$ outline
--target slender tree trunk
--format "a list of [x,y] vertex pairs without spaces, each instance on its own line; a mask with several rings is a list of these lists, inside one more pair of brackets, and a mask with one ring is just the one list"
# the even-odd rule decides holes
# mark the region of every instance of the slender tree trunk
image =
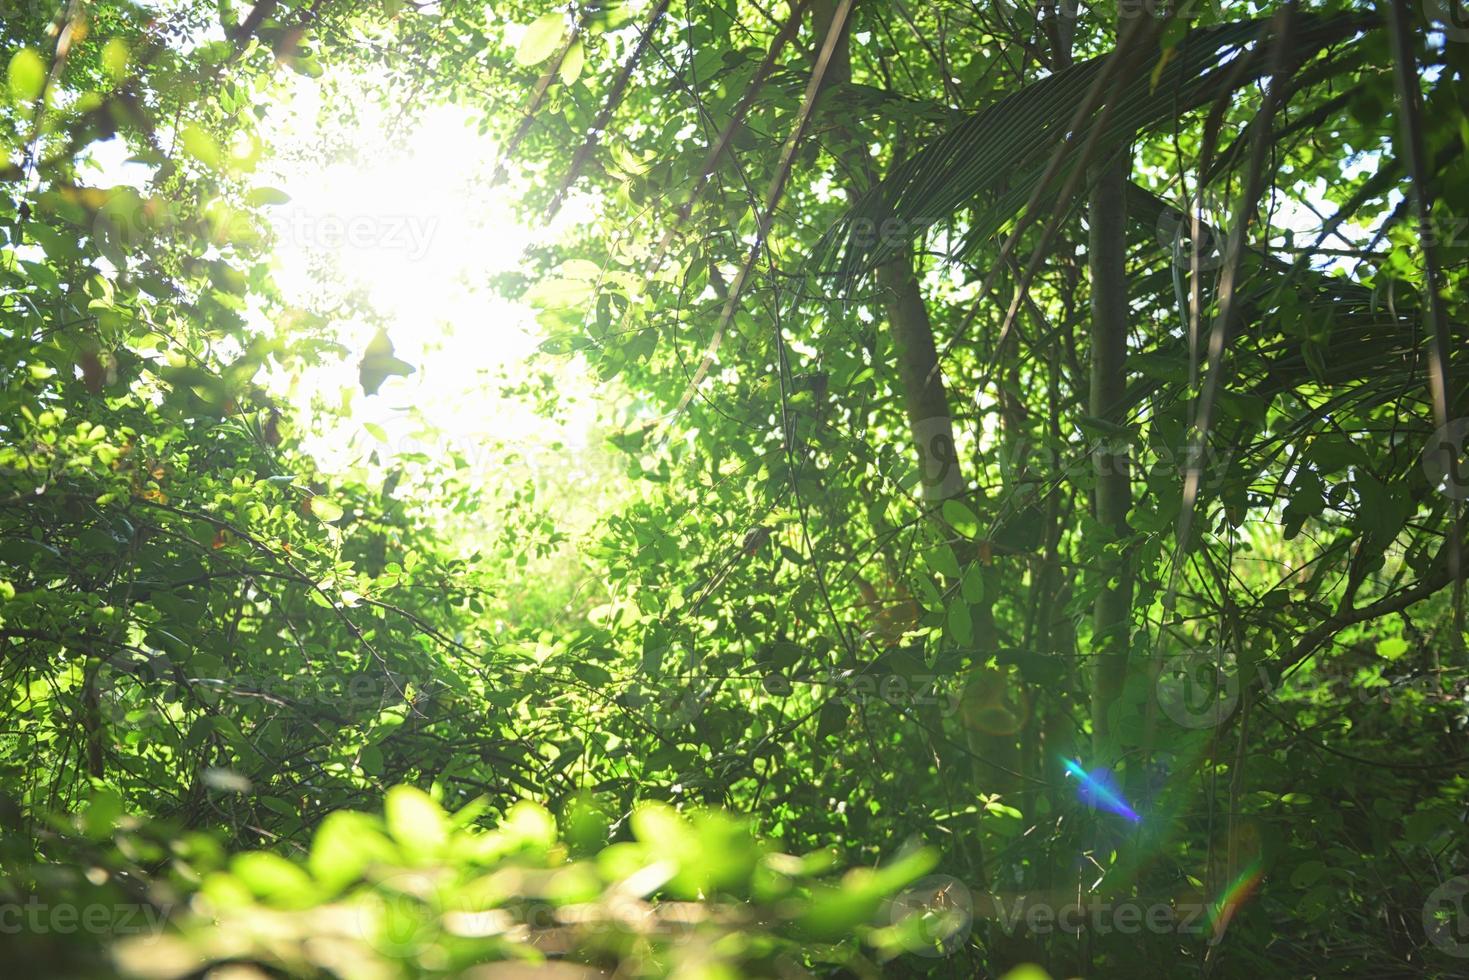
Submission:
[[[1125,194],[1130,168],[1130,156],[1126,152],[1096,168],[1088,208],[1091,329],[1089,415],[1119,425],[1125,421],[1123,403],[1126,387],[1127,325],[1128,306],[1125,261]],[[1092,651],[1095,664],[1092,691],[1092,719],[1095,751],[1114,755],[1109,712],[1122,693],[1128,669],[1133,576],[1127,550],[1100,566],[1107,580],[1094,602]],[[1102,446],[1093,456],[1096,469],[1094,512],[1097,522],[1121,539],[1129,534],[1127,516],[1131,505],[1130,466],[1126,444]]]
[[[962,491],[964,483],[955,448],[955,439],[945,383],[939,368],[931,321],[919,285],[908,248],[878,268],[877,275],[893,337],[906,418],[922,470],[924,498],[935,502]],[[825,83],[828,87],[848,84],[851,78],[849,17],[828,66]],[[868,158],[858,151],[849,151],[842,159],[849,173],[861,179],[866,186],[847,186],[848,198],[854,200],[875,181]],[[821,0],[813,6],[814,37],[824,39],[832,21],[834,2]],[[840,122],[833,129],[844,143],[855,143]]]
[[877,272],[877,282],[882,289],[897,361],[897,369],[909,431],[919,457],[925,501],[938,501],[963,491],[964,482],[955,447],[955,439],[946,386],[940,370],[932,326],[908,253],[905,249],[902,255],[882,265]]

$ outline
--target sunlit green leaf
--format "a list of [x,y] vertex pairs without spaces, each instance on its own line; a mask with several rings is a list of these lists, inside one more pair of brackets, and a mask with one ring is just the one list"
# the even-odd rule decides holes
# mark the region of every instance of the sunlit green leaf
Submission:
[[191,123],[186,125],[180,130],[179,139],[184,150],[197,160],[212,168],[219,168],[222,158],[220,148],[214,137],[199,125]]
[[10,98],[16,103],[29,103],[39,97],[44,87],[46,78],[46,64],[38,53],[29,48],[21,48],[12,55],[9,61],[7,75]]
[[575,83],[581,75],[585,62],[585,51],[581,41],[577,40],[569,47],[560,67],[559,76],[564,84],[571,85]]
[[559,13],[547,13],[538,18],[527,27],[515,54],[515,63],[527,67],[536,65],[552,55],[558,47],[564,32],[565,24],[563,15]]
[[386,825],[391,834],[408,853],[416,855],[429,855],[437,852],[447,840],[448,820],[441,807],[426,792],[411,786],[397,786],[387,791],[384,803]]
[[331,523],[340,520],[344,515],[345,511],[339,504],[325,497],[317,495],[310,498],[309,505],[312,513],[320,520],[327,523]]

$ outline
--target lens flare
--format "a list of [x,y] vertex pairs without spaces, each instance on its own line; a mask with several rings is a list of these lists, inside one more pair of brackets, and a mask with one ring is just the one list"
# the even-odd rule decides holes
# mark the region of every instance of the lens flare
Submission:
[[1104,768],[1089,773],[1078,762],[1063,757],[1062,762],[1068,772],[1078,780],[1078,793],[1081,800],[1088,805],[1101,808],[1135,822],[1140,822],[1141,818],[1122,798],[1110,772]]
[[1208,909],[1209,920],[1213,931],[1213,941],[1217,942],[1222,936],[1238,907],[1253,894],[1263,877],[1262,861],[1257,859],[1247,864]]

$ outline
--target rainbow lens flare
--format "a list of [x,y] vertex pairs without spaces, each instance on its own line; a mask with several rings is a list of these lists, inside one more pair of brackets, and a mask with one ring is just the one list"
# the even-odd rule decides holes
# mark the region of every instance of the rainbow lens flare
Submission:
[[1218,942],[1239,906],[1255,891],[1263,877],[1262,861],[1256,859],[1245,866],[1208,909],[1209,920],[1213,930],[1213,941]]

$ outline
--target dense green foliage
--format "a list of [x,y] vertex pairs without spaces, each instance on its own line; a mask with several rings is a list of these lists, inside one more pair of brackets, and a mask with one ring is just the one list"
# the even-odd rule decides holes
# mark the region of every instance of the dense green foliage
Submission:
[[[387,0],[5,0],[0,183],[0,953],[33,975],[184,975],[501,976],[516,961],[577,975],[878,975],[1054,976],[1466,975],[1468,701],[1463,591],[1469,216],[1469,32],[1431,3],[1018,5],[831,0],[547,3]],[[575,214],[485,281],[538,313],[541,350],[504,392],[544,417],[563,409],[556,372],[577,371],[603,387],[598,432],[622,479],[573,535],[561,519],[580,485],[568,475],[486,483],[457,455],[399,451],[331,470],[308,451],[313,419],[291,409],[294,381],[325,362],[352,365],[359,406],[408,373],[391,317],[287,296],[278,283],[270,110],[301,84],[321,90],[323,142],[368,99],[402,117],[451,104],[500,147],[480,176],[508,187],[527,226]],[[123,185],[93,154],[120,145],[147,180]],[[343,341],[354,317],[376,331],[360,349]]]

